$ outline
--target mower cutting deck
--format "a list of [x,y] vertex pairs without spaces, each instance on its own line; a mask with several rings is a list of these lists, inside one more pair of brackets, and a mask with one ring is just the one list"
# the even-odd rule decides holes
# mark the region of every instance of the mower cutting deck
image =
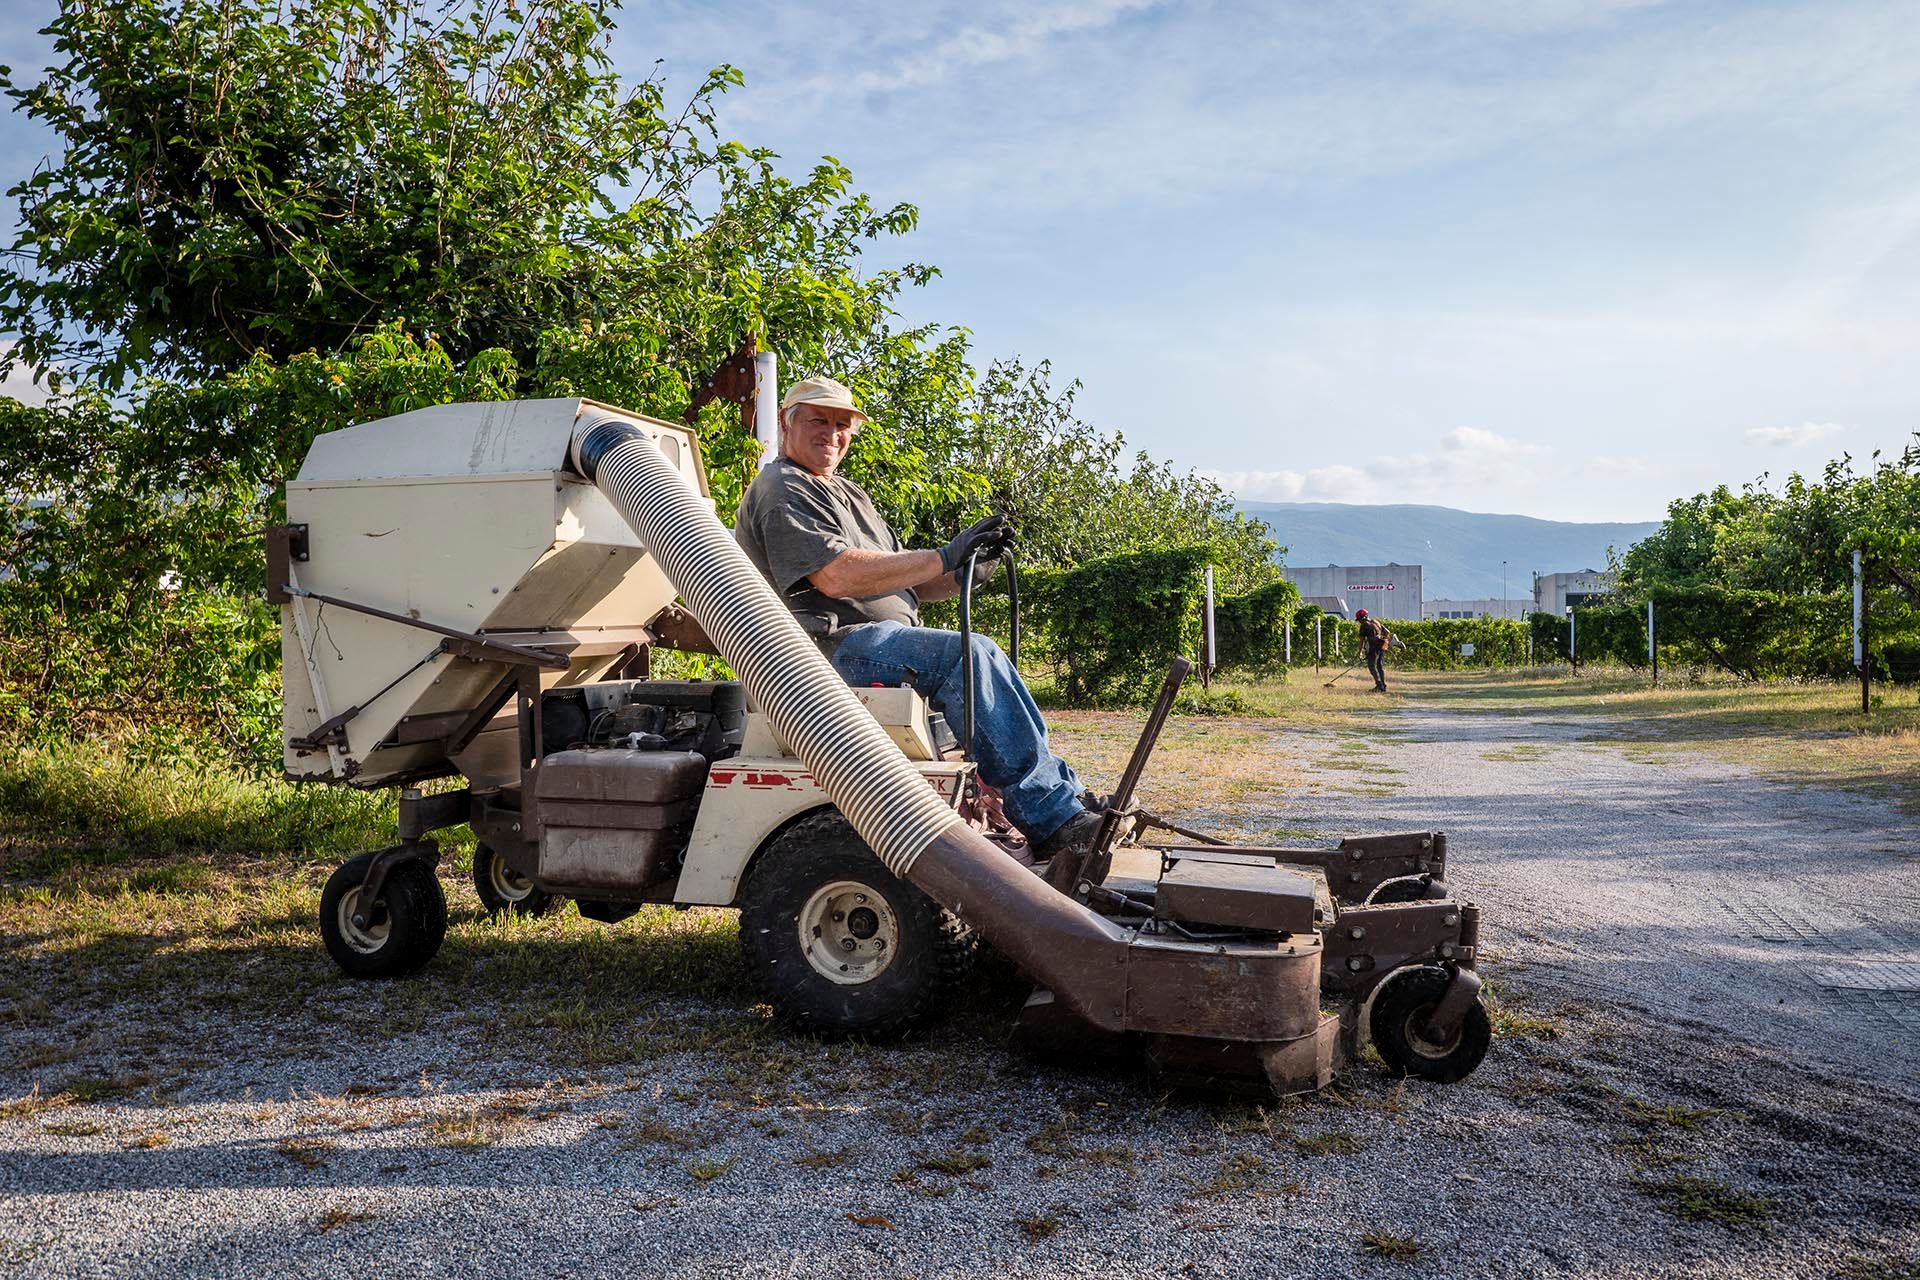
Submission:
[[[417,971],[438,951],[446,920],[432,831],[468,822],[478,838],[474,882],[487,909],[539,913],[573,897],[583,915],[612,922],[648,903],[739,907],[744,960],[778,1014],[806,1031],[879,1037],[904,1034],[938,1014],[984,938],[1037,984],[1020,1022],[1031,1039],[1138,1043],[1154,1067],[1180,1078],[1287,1093],[1323,1087],[1367,1030],[1390,1067],[1439,1080],[1460,1079],[1485,1055],[1490,1033],[1474,973],[1478,911],[1451,898],[1443,834],[1348,839],[1329,851],[1150,842],[1132,796],[1186,670],[1176,663],[1111,803],[1091,857],[1035,868],[988,822],[980,783],[943,719],[910,689],[847,689],[713,516],[695,439],[687,429],[581,400],[434,407],[320,437],[287,494],[290,524],[269,534],[269,594],[282,605],[288,775],[370,788],[461,775],[458,789],[403,791],[398,844],[344,863],[325,888],[320,925],[330,953],[347,973],[371,978]],[[727,658],[740,682],[648,680],[648,655],[665,645],[701,645]]]

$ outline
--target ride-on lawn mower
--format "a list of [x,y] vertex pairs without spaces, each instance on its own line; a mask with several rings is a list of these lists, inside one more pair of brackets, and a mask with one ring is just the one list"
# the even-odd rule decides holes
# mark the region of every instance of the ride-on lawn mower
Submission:
[[[269,594],[282,606],[287,775],[360,787],[403,786],[397,845],[349,860],[326,883],[319,920],[328,951],[346,973],[371,979],[417,971],[436,955],[447,923],[432,831],[469,822],[477,838],[474,884],[488,909],[538,913],[571,896],[584,916],[613,923],[648,903],[739,907],[744,960],[778,1015],[805,1031],[872,1037],[897,1036],[937,1014],[984,938],[1037,984],[1021,1022],[1033,1038],[1137,1042],[1157,1069],[1189,1080],[1299,1092],[1322,1087],[1356,1046],[1364,1007],[1374,1046],[1393,1070],[1455,1081],[1479,1064],[1491,1037],[1475,971],[1478,912],[1448,892],[1444,834],[1345,839],[1329,850],[1230,847],[1201,840],[1147,843],[1131,796],[1187,668],[1176,662],[1110,804],[1092,853],[1074,866],[1037,866],[987,818],[992,808],[948,719],[909,688],[847,688],[715,517],[695,436],[685,428],[579,399],[431,407],[319,437],[286,494],[290,523],[268,532]],[[649,679],[656,647],[704,648],[727,659],[739,683]],[[466,786],[429,792],[411,784],[459,775]]]

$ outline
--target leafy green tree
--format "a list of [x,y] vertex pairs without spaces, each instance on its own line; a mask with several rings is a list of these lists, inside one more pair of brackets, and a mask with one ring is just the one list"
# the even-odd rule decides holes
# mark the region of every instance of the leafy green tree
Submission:
[[22,211],[15,269],[0,278],[0,328],[17,332],[21,358],[122,386],[135,374],[202,375],[237,368],[254,355],[345,350],[352,339],[398,319],[435,338],[456,362],[497,346],[531,367],[542,332],[588,320],[642,320],[669,362],[712,363],[747,329],[854,329],[860,304],[928,271],[903,266],[855,288],[846,271],[814,268],[816,241],[831,261],[846,242],[902,233],[914,224],[910,206],[879,210],[848,190],[848,171],[829,160],[798,184],[776,178],[772,154],[721,141],[714,128],[715,99],[740,76],[717,67],[682,108],[669,111],[658,78],[623,87],[608,56],[613,0],[310,0],[290,8],[278,0],[64,0],[48,30],[63,61],[35,84],[0,83],[17,108],[54,130],[64,153],[11,191]]

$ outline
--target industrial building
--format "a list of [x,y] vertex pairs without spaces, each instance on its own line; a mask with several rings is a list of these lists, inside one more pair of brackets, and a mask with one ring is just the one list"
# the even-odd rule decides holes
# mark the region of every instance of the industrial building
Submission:
[[1611,572],[1588,569],[1584,570],[1534,576],[1534,608],[1541,612],[1561,614],[1570,606],[1581,605],[1591,599],[1611,594],[1617,587],[1617,575]]
[[1390,564],[1382,566],[1326,566],[1322,568],[1287,567],[1284,574],[1297,586],[1303,599],[1321,604],[1330,613],[1350,617],[1355,609],[1366,608],[1371,615],[1390,620],[1419,620],[1422,616],[1423,586],[1423,566]]
[[1422,615],[1424,619],[1465,619],[1489,617],[1494,618],[1522,619],[1534,610],[1534,601],[1529,598],[1481,598],[1477,599],[1435,599],[1424,602]]

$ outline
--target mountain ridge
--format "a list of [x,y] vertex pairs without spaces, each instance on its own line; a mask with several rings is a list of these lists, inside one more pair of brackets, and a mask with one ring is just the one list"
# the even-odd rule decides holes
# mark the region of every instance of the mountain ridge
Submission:
[[1281,561],[1294,566],[1403,564],[1423,566],[1423,595],[1426,600],[1499,598],[1502,585],[1501,561],[1506,561],[1506,589],[1510,599],[1531,595],[1533,574],[1607,568],[1609,548],[1621,551],[1660,527],[1660,522],[1578,522],[1470,511],[1430,504],[1285,503],[1241,501],[1234,508],[1266,524],[1285,551]]

